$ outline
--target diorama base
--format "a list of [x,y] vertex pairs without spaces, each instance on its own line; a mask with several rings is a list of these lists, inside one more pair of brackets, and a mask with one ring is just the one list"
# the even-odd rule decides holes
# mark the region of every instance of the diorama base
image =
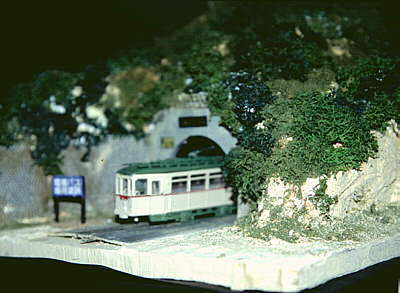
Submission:
[[53,236],[64,229],[51,225],[12,230],[0,231],[0,256],[45,258],[61,260],[73,263],[101,265],[137,276],[148,278],[193,281],[222,286],[235,290],[255,290],[289,292],[295,292],[315,287],[337,277],[364,269],[369,266],[400,256],[400,234],[364,243],[346,242],[330,242],[318,240],[293,244],[275,239],[267,242],[241,236],[233,227],[222,227],[198,230],[147,240],[130,243],[114,243],[106,241],[83,241],[77,238],[57,237]]

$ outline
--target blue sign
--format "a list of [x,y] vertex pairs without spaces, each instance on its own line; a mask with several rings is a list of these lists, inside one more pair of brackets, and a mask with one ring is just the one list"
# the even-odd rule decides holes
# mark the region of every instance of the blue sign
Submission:
[[85,197],[85,189],[84,176],[72,176],[56,175],[52,177],[52,197]]

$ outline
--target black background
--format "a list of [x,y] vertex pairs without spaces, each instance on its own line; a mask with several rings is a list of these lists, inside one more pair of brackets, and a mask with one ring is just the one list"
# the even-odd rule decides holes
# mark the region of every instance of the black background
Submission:
[[[5,93],[9,88],[19,82],[29,81],[33,74],[51,69],[57,69],[69,71],[80,71],[83,66],[105,60],[113,56],[121,50],[130,47],[150,46],[153,37],[167,34],[184,25],[208,8],[205,0],[116,0],[92,1],[63,0],[57,1],[43,0],[29,1],[17,0],[15,1],[2,1],[0,5],[0,46],[1,94]],[[333,0],[329,5],[333,3],[370,3],[377,6],[381,11],[387,30],[391,33],[394,47],[398,48],[400,40],[400,27],[397,6],[388,1],[362,0],[355,1]],[[296,3],[306,3],[319,5],[326,1],[299,0],[295,1],[281,0],[282,5],[296,5]]]
[[52,69],[58,69],[72,72],[82,70],[83,66],[106,60],[120,51],[129,47],[138,47],[151,45],[152,37],[165,35],[184,25],[207,8],[207,3],[203,1],[193,1],[175,0],[171,1],[155,0],[127,0],[93,1],[89,0],[81,1],[72,0],[66,1],[50,1],[46,0],[28,1],[16,0],[18,1],[2,1],[0,5],[0,21],[1,91],[2,95],[12,86],[19,82],[26,82],[30,80],[33,74]]

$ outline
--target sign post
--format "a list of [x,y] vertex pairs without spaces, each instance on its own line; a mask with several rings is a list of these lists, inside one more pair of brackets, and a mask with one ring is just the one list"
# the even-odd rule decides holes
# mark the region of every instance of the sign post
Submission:
[[76,202],[81,204],[81,223],[85,223],[86,219],[85,211],[85,185],[84,176],[74,176],[54,175],[52,178],[52,185],[51,183],[52,190],[52,194],[54,205],[55,221],[59,223],[59,202],[63,201],[66,202]]

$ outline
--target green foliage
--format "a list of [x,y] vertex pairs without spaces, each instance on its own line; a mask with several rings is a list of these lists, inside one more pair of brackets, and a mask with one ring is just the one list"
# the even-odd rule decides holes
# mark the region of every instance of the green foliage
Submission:
[[[262,194],[269,177],[280,177],[286,182],[300,186],[308,178],[313,178],[330,175],[340,171],[359,168],[360,164],[375,154],[377,147],[376,141],[369,131],[369,125],[364,117],[360,116],[348,108],[336,105],[334,94],[322,94],[317,92],[301,93],[292,99],[279,98],[263,110],[264,127],[256,133],[247,131],[248,139],[244,139],[239,135],[240,150],[228,155],[225,168],[230,171],[226,171],[227,180],[247,200],[256,201]],[[321,196],[315,197],[322,212],[326,212],[333,200],[323,195],[323,190],[321,189]],[[267,147],[260,150],[256,148],[261,145],[260,141],[266,143]],[[252,184],[252,191],[242,187]],[[259,178],[255,181],[252,176]],[[248,166],[247,170],[244,166]]]
[[[153,115],[165,106],[163,100],[157,100],[153,95],[156,90],[155,88],[159,78],[156,72],[150,68],[136,67],[115,76],[113,83],[118,88],[120,105],[118,111],[121,116],[122,120],[133,125],[130,133],[135,135],[137,137],[141,137],[145,134],[143,128],[147,122],[151,121]],[[112,111],[115,103],[105,103],[107,108]]]
[[175,63],[173,58],[167,57],[161,58],[161,53],[155,54],[153,50],[149,50],[149,55],[144,54],[147,52],[143,49],[138,51],[137,56],[130,58],[125,58],[122,66],[121,61],[117,59],[111,62],[113,70],[112,84],[118,88],[120,92],[119,99],[120,106],[115,107],[116,102],[113,96],[109,96],[102,102],[108,111],[112,112],[119,116],[121,120],[130,124],[134,130],[124,132],[131,134],[139,138],[144,136],[144,126],[151,121],[156,113],[169,106],[174,106],[176,96],[184,90],[185,86],[184,82],[187,76],[181,64]]
[[[222,118],[222,123],[238,140],[239,147],[227,154],[224,170],[227,183],[232,187],[234,193],[254,205],[261,197],[266,197],[265,188],[269,178],[278,177],[298,187],[308,178],[325,178],[340,171],[359,168],[362,162],[375,155],[377,150],[377,144],[370,130],[383,130],[387,121],[391,119],[399,121],[400,109],[398,83],[400,77],[396,58],[378,57],[362,59],[354,65],[349,66],[350,61],[328,58],[327,38],[343,43],[353,56],[371,53],[387,54],[387,42],[374,12],[366,17],[359,17],[356,7],[350,11],[344,11],[337,7],[327,9],[321,8],[305,10],[299,13],[281,13],[284,9],[259,2],[238,2],[231,4],[213,3],[213,13],[210,20],[213,28],[230,34],[229,50],[234,61],[230,70],[234,72],[247,72],[265,80],[278,97],[267,102],[268,94],[259,95],[250,85],[236,97],[234,88],[226,88],[227,82],[220,81],[208,98],[211,110]],[[348,219],[336,231],[334,226],[303,225],[298,215],[288,218],[282,216],[280,211],[276,210],[264,228],[257,228],[257,211],[243,220],[242,231],[252,236],[267,239],[273,236],[289,241],[296,241],[300,236],[321,237],[328,239],[359,239],[361,234],[369,232],[364,224]],[[327,215],[330,207],[337,200],[326,195],[326,180],[322,180],[312,201],[322,214]],[[339,90],[330,94],[324,94],[335,80],[335,74],[331,70],[336,71]],[[252,83],[244,80],[244,85]]]
[[285,180],[298,183],[303,182],[308,177],[314,178],[323,175],[327,175],[341,171],[358,168],[361,163],[365,161],[377,151],[377,145],[375,140],[369,131],[368,124],[366,120],[347,108],[336,105],[333,94],[326,95],[315,92],[301,94],[290,100],[289,106],[293,114],[293,118],[292,125],[287,135],[293,138],[293,141],[288,144],[284,151],[287,154],[291,154],[286,161],[285,166],[279,170],[279,174]]
[[77,74],[72,74],[67,72],[57,71],[47,71],[39,74],[33,79],[30,90],[31,90],[31,95],[33,99],[28,101],[33,104],[38,104],[43,102],[52,96],[56,97],[58,103],[64,106],[70,106],[71,99],[71,91],[78,82],[82,77]]
[[[60,173],[59,165],[62,160],[60,152],[67,147],[72,136],[73,136],[78,123],[68,115],[74,108],[71,98],[72,97],[71,90],[78,83],[82,76],[60,71],[50,71],[39,74],[35,77],[31,83],[18,85],[10,95],[13,99],[13,104],[8,105],[12,110],[13,116],[16,120],[18,124],[17,130],[19,134],[34,137],[33,145],[32,157],[37,165],[42,166],[46,174]],[[52,104],[56,104],[61,110],[57,113],[52,110]]]
[[329,196],[325,193],[327,188],[327,180],[328,179],[325,178],[321,179],[318,187],[316,191],[315,192],[314,196],[310,197],[312,202],[321,213],[323,215],[327,216],[331,205],[335,203],[337,203],[337,198],[334,198]]
[[332,87],[332,83],[335,79],[335,73],[331,70],[325,67],[318,69],[314,70],[307,75],[307,79],[304,83],[298,80],[289,80],[279,79],[268,81],[267,80],[267,84],[275,95],[289,99],[294,97],[298,94],[302,92],[317,91],[327,91]]
[[348,14],[346,21],[346,25],[342,24],[343,36],[356,44],[358,50],[360,50],[367,56],[385,55],[392,50],[390,40],[393,36],[390,35],[390,30],[385,26],[387,25],[383,15],[379,9],[372,9],[367,7],[363,9],[359,7],[357,7],[350,10],[339,12],[342,16]]
[[13,100],[10,96],[7,96],[5,100],[0,105],[0,117],[2,117],[0,120],[0,145],[8,147],[12,145],[18,141],[17,134],[18,136],[18,124],[15,118],[16,112],[15,102]]
[[[225,85],[223,81],[217,81],[209,88],[208,93],[207,100],[210,111],[221,118],[220,125],[226,128],[230,132],[234,135],[236,135],[239,133],[240,125],[239,121],[237,120],[233,111],[232,110],[234,107],[234,103],[230,97],[230,93],[229,88]],[[225,75],[224,79],[228,78]]]
[[[323,50],[320,46],[321,41],[317,41],[306,39],[296,34],[296,29],[297,25],[292,22],[287,24],[279,24],[273,26],[270,31],[263,36],[259,36],[246,33],[242,36],[238,36],[233,44],[233,53],[236,57],[235,69],[253,70],[256,72],[261,72],[264,77],[269,80],[281,78],[289,80],[294,79],[305,81],[307,75],[312,69],[321,67],[328,62],[327,57],[323,55]],[[306,33],[306,28],[302,30]]]
[[232,192],[235,199],[240,195],[246,201],[255,201],[262,196],[263,188],[265,185],[265,179],[268,173],[267,174],[265,166],[267,163],[267,158],[264,154],[245,149],[241,147],[237,147],[230,151],[225,157],[223,169],[224,177],[227,185],[232,187]]
[[185,91],[189,93],[196,92],[205,91],[221,78],[222,74],[228,69],[224,56],[218,51],[217,46],[224,42],[224,36],[217,32],[209,30],[207,35],[202,34],[203,38],[196,37],[192,46],[182,57],[183,68],[187,76],[193,80],[186,88]]
[[373,240],[398,233],[400,229],[398,214],[400,210],[400,206],[390,206],[382,208],[375,212],[363,211],[359,211],[348,215],[339,221],[334,221],[331,219],[327,218],[322,222],[314,221],[309,224],[305,224],[299,220],[300,215],[284,218],[273,218],[263,226],[257,225],[258,221],[258,215],[254,212],[248,216],[239,219],[237,223],[244,235],[265,240],[271,240],[271,238],[278,238],[288,242],[294,243],[300,241],[304,237],[313,239],[323,239],[329,241],[342,241],[347,240],[358,241]]
[[116,73],[123,72],[137,66],[144,67],[153,67],[156,65],[158,65],[160,60],[163,56],[159,49],[155,47],[149,46],[150,47],[131,49],[127,49],[122,51],[115,57],[108,60],[107,64],[111,72]]
[[387,122],[391,119],[395,120],[398,123],[400,123],[400,86],[397,91],[391,95],[383,94],[377,94],[374,99],[369,102],[368,106],[363,115],[368,122],[371,129],[376,130],[383,132],[387,126]]
[[310,29],[304,19],[303,12],[265,2],[244,1],[231,3],[213,3],[212,12],[209,18],[210,25],[213,29],[221,31],[231,36],[229,47],[231,55],[235,61],[231,70],[237,72],[241,70],[261,73],[264,79],[271,80],[279,78],[290,79],[306,80],[306,75],[314,69],[328,63],[329,59],[323,52],[327,49],[325,40],[320,33]]
[[[58,174],[62,172],[60,167],[63,159],[61,152],[67,148],[71,142],[78,146],[86,147],[87,151],[82,159],[87,159],[91,147],[97,144],[107,131],[93,119],[87,117],[86,107],[98,101],[103,89],[101,78],[97,79],[93,75],[99,75],[103,73],[99,67],[89,67],[83,74],[71,73],[56,70],[44,72],[35,76],[31,82],[17,85],[10,94],[8,99],[1,107],[7,110],[9,121],[1,124],[7,132],[2,132],[2,138],[9,136],[15,141],[28,139],[31,146],[31,155],[36,164],[43,167],[45,174]],[[94,132],[78,130],[79,122],[75,117],[79,117],[80,121],[92,128]],[[72,90],[79,85],[84,86],[83,93],[74,96]],[[5,140],[0,143],[7,145]]]
[[[295,243],[301,236],[310,235],[309,228],[301,222],[297,216],[289,217],[275,217],[271,215],[271,220],[267,222],[264,226],[260,227],[256,224],[257,219],[257,215],[253,216],[255,217],[249,216],[243,217],[238,220],[237,224],[241,229],[241,230],[244,235],[268,241],[274,238],[278,238],[291,243]],[[281,211],[275,211],[274,214],[279,215]]]
[[273,145],[274,145],[275,141],[270,132],[267,128],[259,128],[253,127],[246,130],[241,131],[237,134],[238,144],[239,145],[246,149],[260,153],[265,154],[263,155],[268,156],[271,154]]
[[[244,72],[232,73],[229,78],[225,83],[226,90],[229,90],[231,98],[225,98],[230,101],[231,108],[230,110],[234,115],[229,116],[231,120],[224,123],[231,123],[231,129],[235,127],[237,132],[231,133],[237,137],[239,147],[228,154],[223,168],[227,184],[233,187],[233,191],[234,197],[241,195],[244,200],[254,201],[262,195],[266,176],[268,174],[265,169],[266,160],[271,151],[274,141],[267,128],[255,124],[262,122],[262,112],[264,108],[271,104],[274,99],[268,86],[255,75]],[[260,171],[255,174],[254,168]]]
[[268,86],[254,75],[245,72],[231,73],[231,78],[227,81],[232,97],[232,101],[234,105],[233,110],[236,118],[243,127],[247,130],[253,127],[262,120],[261,112],[266,105],[271,103],[274,98]]
[[366,99],[368,101],[374,99],[375,95],[382,92],[390,94],[394,92],[398,86],[396,82],[399,80],[400,68],[400,59],[398,58],[383,57],[377,56],[372,56],[359,59],[357,63],[353,65],[339,68],[337,75],[337,80],[343,89],[343,94],[345,94],[348,102],[356,102],[362,99]]
[[388,122],[391,118],[400,123],[400,105],[398,80],[400,80],[400,58],[380,57],[361,58],[355,65],[340,68],[338,72],[337,79],[342,89],[338,94],[337,100],[338,104],[346,106],[363,115],[368,122],[370,129],[382,131],[385,129],[387,120]]

